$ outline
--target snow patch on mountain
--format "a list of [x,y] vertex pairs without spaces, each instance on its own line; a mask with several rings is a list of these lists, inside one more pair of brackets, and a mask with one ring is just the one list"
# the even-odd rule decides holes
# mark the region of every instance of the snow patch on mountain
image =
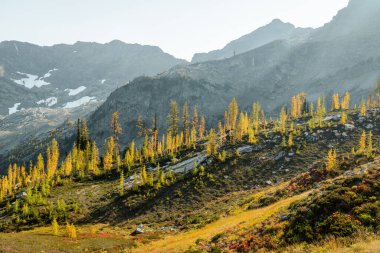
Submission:
[[52,74],[50,73],[56,71],[59,69],[55,68],[50,70],[43,76],[43,78],[47,78],[51,76]]
[[18,80],[14,79],[11,80],[20,85],[26,86],[25,87],[30,89],[34,87],[38,87],[37,88],[47,85],[51,84],[43,79],[50,77],[52,74],[52,72],[57,70],[59,70],[55,68],[53,69],[48,71],[44,76],[40,77],[39,77],[36,75],[26,73],[18,72],[16,73],[25,77]]
[[85,86],[81,86],[75,89],[66,89],[63,91],[68,91],[68,95],[70,96],[74,96],[80,93],[86,89],[86,87]]
[[66,103],[67,104],[63,107],[66,108],[73,108],[78,107],[82,105],[86,104],[92,101],[96,101],[96,97],[92,97],[86,96],[84,97],[83,97],[75,101]]
[[22,104],[20,103],[15,103],[13,107],[7,109],[9,109],[9,115],[10,115],[19,111],[18,107]]
[[50,97],[44,100],[41,100],[37,102],[38,105],[45,104],[43,105],[49,106],[49,107],[54,105],[57,104],[57,100],[58,101],[56,97]]

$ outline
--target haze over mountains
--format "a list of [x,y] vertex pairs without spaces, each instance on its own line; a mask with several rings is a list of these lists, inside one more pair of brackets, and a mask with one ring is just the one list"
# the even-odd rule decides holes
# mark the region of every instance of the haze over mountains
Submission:
[[[90,123],[94,136],[99,136],[99,139],[109,135],[108,124],[112,111],[119,111],[124,126],[130,126],[125,132],[122,140],[129,140],[135,133],[134,124],[138,113],[145,115],[147,124],[151,123],[151,118],[155,113],[159,115],[161,126],[165,122],[170,100],[175,100],[181,105],[187,100],[190,106],[197,105],[200,112],[206,116],[207,122],[211,126],[216,124],[218,119],[215,115],[222,119],[222,112],[220,108],[225,108],[232,97],[236,97],[243,109],[248,109],[253,101],[260,101],[267,113],[275,115],[281,105],[286,105],[289,97],[301,91],[306,92],[311,99],[316,99],[318,95],[324,94],[328,99],[333,92],[351,91],[354,103],[359,103],[374,86],[380,74],[380,46],[379,33],[375,30],[380,24],[380,2],[373,0],[351,0],[347,8],[340,11],[332,21],[321,28],[310,31],[302,39],[297,35],[295,40],[291,37],[281,40],[274,40],[262,46],[226,59],[197,63],[189,65],[176,66],[162,74],[152,77],[140,78],[116,90],[108,99],[91,117]],[[291,25],[282,24],[278,21],[274,21],[275,26],[280,25],[286,31],[294,29]],[[222,57],[210,53],[210,57]],[[220,50],[221,55],[228,50]],[[240,48],[233,48],[238,53]],[[196,55],[194,59],[202,59]]]
[[[14,112],[22,108],[44,107],[57,108],[70,108],[77,107],[89,101],[103,101],[116,88],[141,75],[154,75],[178,64],[186,63],[186,61],[177,59],[170,55],[163,52],[160,48],[152,46],[144,46],[136,44],[128,44],[116,40],[106,44],[78,42],[73,45],[62,44],[49,47],[44,47],[16,41],[6,41],[0,43],[0,65],[4,70],[4,74],[0,81],[1,86],[0,109],[0,115],[6,115]],[[17,109],[8,110],[18,103]]]
[[74,119],[78,117],[83,117],[93,110],[107,98],[109,94],[117,88],[142,75],[154,75],[178,64],[183,64],[187,61],[178,59],[164,52],[158,47],[129,44],[116,40],[106,44],[78,42],[73,45],[40,46],[16,41],[5,41],[0,43],[0,64],[2,71],[0,78],[0,157],[28,140],[40,138],[47,135],[49,130],[59,126],[67,119]]
[[274,19],[271,23],[264,26],[256,30],[249,34],[243,36],[227,44],[223,49],[217,50],[212,51],[207,53],[198,53],[194,55],[191,62],[193,63],[224,59],[229,58],[237,54],[240,54],[254,49],[276,40],[288,39],[293,40],[302,40],[306,38],[313,29],[309,28],[296,28],[293,24],[285,23],[278,19]]
[[[90,101],[97,101],[100,106],[89,118],[89,125],[92,134],[100,144],[109,134],[109,122],[112,112],[118,111],[124,131],[121,141],[124,145],[135,137],[136,131],[135,125],[138,114],[144,115],[146,124],[150,124],[154,114],[158,114],[160,130],[164,132],[163,126],[168,112],[170,100],[176,100],[180,106],[186,101],[192,106],[197,104],[200,114],[205,115],[209,126],[215,125],[222,115],[221,108],[225,108],[232,97],[236,97],[243,108],[248,109],[253,101],[259,100],[268,114],[276,115],[279,108],[288,102],[288,97],[302,91],[307,93],[309,98],[314,99],[323,93],[328,99],[332,92],[350,91],[355,104],[374,86],[380,74],[380,36],[377,30],[380,24],[380,2],[375,0],[351,0],[347,8],[342,9],[331,22],[318,29],[296,28],[291,24],[276,20],[265,26],[228,44],[222,49],[203,54],[195,54],[191,64],[166,54],[156,47],[131,45],[116,41],[103,45],[95,43],[77,43],[73,45],[58,45],[51,47],[42,47],[20,42],[1,42],[0,47],[0,64],[5,68],[5,75],[0,80],[0,114],[5,115],[9,114],[9,109],[20,103],[12,112],[24,108],[40,106],[60,109],[70,107]],[[0,121],[1,132],[9,132],[13,127],[11,122],[16,123],[16,115],[7,116],[7,127]],[[80,112],[76,112],[75,116],[93,111],[97,106],[87,106]],[[99,103],[112,93],[102,105]]]

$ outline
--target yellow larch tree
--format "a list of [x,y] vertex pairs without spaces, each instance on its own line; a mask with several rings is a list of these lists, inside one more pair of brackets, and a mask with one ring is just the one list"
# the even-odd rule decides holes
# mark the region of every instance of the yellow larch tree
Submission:
[[217,154],[217,146],[216,135],[214,129],[211,129],[208,137],[208,141],[206,145],[206,149],[207,153],[209,156],[213,156]]
[[350,109],[349,108],[350,98],[350,94],[349,92],[345,92],[345,93],[340,106],[341,106],[341,109],[346,110]]
[[366,133],[367,132],[363,131],[360,137],[359,144],[359,146],[358,153],[363,154],[365,152],[366,148]]
[[334,110],[339,110],[340,108],[339,98],[339,94],[338,93],[334,93],[332,96],[332,100],[331,109]]
[[238,103],[237,102],[235,97],[234,97],[229,105],[228,110],[229,126],[229,130],[234,130],[236,127],[237,118],[239,113]]
[[330,149],[328,153],[326,164],[326,168],[328,171],[332,171],[336,169],[337,165],[337,157],[336,150],[334,149]]

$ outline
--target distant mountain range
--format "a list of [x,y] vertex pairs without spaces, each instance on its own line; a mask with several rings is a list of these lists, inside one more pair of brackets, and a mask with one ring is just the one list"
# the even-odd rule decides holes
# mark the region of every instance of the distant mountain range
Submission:
[[0,77],[0,115],[7,115],[15,112],[23,108],[43,107],[56,108],[74,108],[91,101],[96,102],[104,101],[112,91],[141,75],[154,75],[164,71],[178,64],[186,64],[184,60],[177,59],[154,46],[144,46],[136,44],[127,44],[116,40],[106,44],[78,42],[73,45],[67,45],[63,44],[46,47],[15,41],[0,42],[0,65],[3,73]]
[[[260,101],[268,115],[277,116],[278,108],[289,103],[288,98],[299,92],[306,92],[309,100],[313,101],[320,95],[324,94],[328,99],[332,93],[350,91],[352,95],[352,104],[360,102],[374,86],[380,74],[380,34],[378,30],[380,23],[380,0],[351,0],[346,8],[342,9],[331,21],[319,29],[295,28],[293,25],[276,20],[261,28],[226,45],[223,49],[204,54],[195,54],[191,64],[164,53],[157,47],[131,45],[116,41],[107,44],[87,43],[80,42],[73,45],[58,45],[51,47],[42,47],[20,42],[0,42],[0,65],[4,66],[5,74],[0,80],[0,114],[4,115],[22,108],[41,106],[63,110],[75,110],[75,114],[66,114],[78,117],[95,110],[89,118],[90,131],[100,145],[110,135],[109,124],[111,113],[118,110],[123,128],[122,145],[136,137],[136,121],[138,113],[144,116],[145,123],[150,125],[153,115],[158,114],[161,133],[166,131],[165,126],[170,100],[176,100],[180,106],[186,101],[192,106],[197,105],[200,114],[205,115],[209,126],[216,124],[232,97],[236,97],[241,108],[249,109],[253,101]],[[16,131],[17,116],[7,116],[6,121],[0,120],[0,136],[10,136],[9,131]],[[74,106],[90,101],[97,103],[83,108]],[[42,111],[25,111],[25,115]],[[54,116],[55,122],[64,118]],[[30,116],[31,120],[41,118],[36,116]],[[111,93],[105,103],[101,102]],[[23,129],[30,129],[29,123]]]
[[[274,40],[247,52],[241,52],[238,47],[227,46],[216,53],[211,53],[206,57],[222,57],[223,53],[230,54],[232,48],[240,53],[226,59],[209,61],[174,67],[167,71],[154,77],[138,78],[129,84],[118,89],[93,113],[90,119],[91,132],[101,141],[110,134],[108,127],[111,113],[118,110],[121,115],[122,125],[126,127],[123,138],[124,144],[136,135],[135,125],[138,112],[146,116],[145,120],[148,124],[155,113],[159,115],[161,130],[165,131],[164,125],[168,112],[170,100],[176,100],[180,106],[186,101],[192,106],[197,105],[200,113],[206,116],[207,122],[210,126],[215,125],[231,99],[235,96],[243,109],[249,109],[253,101],[260,101],[267,113],[277,117],[278,108],[289,103],[288,98],[299,92],[306,92],[311,101],[316,100],[318,96],[324,94],[328,100],[332,93],[350,91],[352,95],[352,105],[367,97],[368,93],[374,86],[380,74],[380,34],[378,30],[380,23],[380,1],[372,0],[351,0],[348,6],[339,12],[331,22],[318,29],[299,30],[298,34],[292,25],[282,23],[277,20],[257,31],[270,30],[270,26],[283,27],[284,34],[296,34],[294,38],[290,36],[279,40],[272,37]],[[195,55],[192,61],[201,61],[200,56]],[[238,45],[240,39],[228,45]],[[252,43],[253,47],[262,43]],[[268,39],[270,33],[264,33]],[[254,32],[255,36],[262,32]]]
[[297,28],[293,25],[289,23],[285,23],[278,19],[274,19],[271,23],[260,28],[250,33],[228,43],[223,49],[217,50],[212,51],[207,53],[199,53],[194,55],[191,62],[193,63],[224,59],[232,57],[238,54],[244,53],[267,44],[276,40],[281,40],[285,39],[299,41],[306,39],[313,29],[309,28]]

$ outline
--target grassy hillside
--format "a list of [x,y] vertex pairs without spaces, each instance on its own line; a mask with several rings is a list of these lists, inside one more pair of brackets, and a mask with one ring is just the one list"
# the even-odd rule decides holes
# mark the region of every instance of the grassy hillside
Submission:
[[[113,150],[109,152],[111,138],[107,139],[107,147],[100,162],[96,162],[96,144],[80,135],[87,130],[79,129],[78,139],[71,153],[67,154],[58,166],[57,143],[52,142],[48,150],[46,169],[39,170],[42,161],[36,161],[26,173],[24,165],[9,167],[7,176],[1,179],[0,197],[0,249],[11,252],[81,252],[86,251],[131,252],[202,252],[299,251],[306,245],[316,250],[320,247],[330,247],[336,237],[336,248],[343,248],[364,242],[353,239],[357,233],[367,234],[376,249],[379,214],[379,140],[380,119],[377,108],[367,109],[361,105],[360,110],[337,110],[323,114],[304,113],[296,117],[286,117],[283,109],[278,121],[268,120],[258,126],[253,123],[254,134],[244,126],[248,120],[248,114],[240,113],[239,127],[216,134],[210,129],[204,137],[175,148],[166,144],[164,154],[159,154],[156,142],[145,139],[143,146],[135,149],[131,147],[125,151],[125,158],[121,160]],[[137,235],[133,233],[139,224],[143,224],[144,232]],[[129,157],[132,151],[137,153],[133,161]],[[55,172],[51,170],[55,161],[57,166]]]

